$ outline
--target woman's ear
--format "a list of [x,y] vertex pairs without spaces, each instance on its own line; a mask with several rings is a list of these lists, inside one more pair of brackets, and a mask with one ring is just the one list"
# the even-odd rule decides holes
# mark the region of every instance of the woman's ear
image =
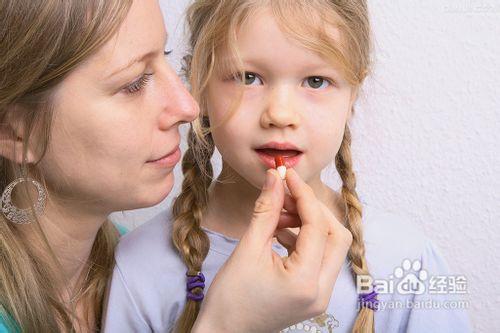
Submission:
[[0,126],[0,155],[5,158],[17,164],[21,164],[23,161],[27,163],[35,163],[35,155],[33,150],[29,146],[25,156],[23,156],[23,149],[24,143],[27,134],[25,130],[24,125],[19,116],[16,116],[15,107],[10,107]]

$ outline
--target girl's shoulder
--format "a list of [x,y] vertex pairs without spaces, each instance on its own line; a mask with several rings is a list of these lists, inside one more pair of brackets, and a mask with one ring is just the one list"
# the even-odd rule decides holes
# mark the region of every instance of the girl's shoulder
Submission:
[[374,245],[394,248],[395,246],[404,251],[412,252],[421,250],[429,240],[423,231],[407,216],[401,213],[369,205],[364,206],[362,221],[365,237],[365,241],[370,245]]
[[419,332],[472,332],[467,312],[461,307],[467,299],[465,294],[467,289],[467,280],[463,273],[452,271],[440,250],[430,238],[407,217],[399,213],[390,212],[383,209],[368,207],[363,218],[365,235],[366,255],[368,266],[371,276],[375,279],[374,283],[380,287],[379,298],[386,309],[398,309],[398,311],[380,311],[378,325],[379,330],[392,331],[389,325],[395,325],[394,330],[402,329],[401,323],[405,323],[406,331]]
[[115,255],[116,262],[119,267],[124,269],[128,268],[135,271],[149,268],[161,269],[162,265],[166,265],[166,269],[170,271],[173,266],[184,267],[172,243],[170,235],[171,233],[171,215],[169,211],[164,210],[147,222],[122,236],[116,250]]
[[149,221],[133,230],[122,237],[115,252],[115,266],[108,294],[108,307],[105,313],[104,332],[132,331],[136,332],[151,331],[170,331],[170,325],[174,322],[177,312],[182,308],[185,301],[185,291],[186,286],[185,273],[186,269],[172,243],[170,235],[171,217],[168,211],[163,211]]
[[364,240],[367,259],[371,270],[379,276],[387,276],[393,273],[396,268],[401,267],[404,263],[409,261],[413,263],[417,261],[423,266],[432,269],[447,271],[448,267],[439,249],[435,244],[409,217],[397,212],[371,206],[365,206],[363,217]]

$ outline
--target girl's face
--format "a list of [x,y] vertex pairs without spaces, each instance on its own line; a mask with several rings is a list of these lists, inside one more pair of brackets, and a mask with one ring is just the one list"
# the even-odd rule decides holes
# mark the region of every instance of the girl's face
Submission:
[[84,200],[89,203],[88,208],[100,209],[105,212],[143,207],[158,203],[169,193],[173,184],[173,169],[180,157],[179,145],[180,139],[178,128],[181,123],[191,121],[198,115],[198,108],[174,71],[165,60],[164,49],[167,37],[160,9],[156,0],[136,0],[117,34],[94,55],[70,74],[56,90],[53,101],[55,107],[52,131],[47,153],[39,165],[49,185],[59,198]]
[[[214,141],[224,160],[225,164],[256,187],[262,187],[266,169],[274,167],[274,155],[279,154],[285,156],[286,167],[293,167],[308,182],[312,184],[320,181],[320,172],[334,159],[342,141],[345,125],[350,116],[350,111],[355,98],[354,90],[342,77],[339,70],[317,54],[299,45],[282,32],[270,11],[264,8],[259,10],[239,28],[237,36],[237,47],[246,73],[245,78],[239,79],[237,73],[224,73],[219,71],[210,78],[207,94],[208,113],[213,129]],[[233,115],[227,120],[227,116],[235,102],[240,96],[242,87],[243,91],[241,101]]]

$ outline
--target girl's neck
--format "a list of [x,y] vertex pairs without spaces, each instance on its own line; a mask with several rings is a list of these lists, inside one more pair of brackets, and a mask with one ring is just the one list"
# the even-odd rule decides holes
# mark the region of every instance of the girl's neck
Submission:
[[255,201],[258,196],[260,191],[248,182],[228,166],[225,163],[221,173],[209,191],[209,203],[202,220],[202,226],[230,237],[239,239],[244,233],[252,216]]
[[[245,232],[252,216],[255,202],[259,195],[260,191],[244,179],[225,163],[224,163],[222,172],[215,183],[213,184],[209,194],[209,203],[207,208],[203,217],[202,226],[213,231],[220,233],[232,238],[240,239]],[[311,186],[319,200],[323,202],[333,213],[342,224],[345,219],[345,213],[344,202],[340,195],[322,182],[319,174],[307,182]]]

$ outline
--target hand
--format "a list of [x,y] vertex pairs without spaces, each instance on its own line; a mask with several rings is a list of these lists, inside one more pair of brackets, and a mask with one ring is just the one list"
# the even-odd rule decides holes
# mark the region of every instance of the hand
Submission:
[[[316,197],[313,191],[298,175],[294,170],[288,169],[286,181],[293,200],[285,199],[284,185],[275,170],[268,170],[266,177],[266,183],[255,205],[253,217],[248,229],[233,253],[217,274],[209,289],[192,332],[273,332],[318,315],[324,312],[329,303],[333,288],[352,241],[352,235]],[[294,226],[296,223],[302,226],[295,242],[287,240],[287,249],[291,252],[288,257],[282,258],[272,250],[273,239],[278,228]],[[287,214],[282,214],[282,208],[287,209]]]

